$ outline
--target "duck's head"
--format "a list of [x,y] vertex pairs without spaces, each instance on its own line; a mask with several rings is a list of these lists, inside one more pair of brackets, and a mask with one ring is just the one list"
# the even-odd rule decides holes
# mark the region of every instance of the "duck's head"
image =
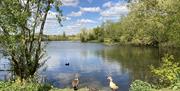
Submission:
[[77,78],[73,79],[76,80],[80,80]]
[[75,79],[77,79],[78,81],[79,75],[77,72],[75,75]]
[[107,79],[111,81],[112,81],[112,77],[110,76],[108,76]]

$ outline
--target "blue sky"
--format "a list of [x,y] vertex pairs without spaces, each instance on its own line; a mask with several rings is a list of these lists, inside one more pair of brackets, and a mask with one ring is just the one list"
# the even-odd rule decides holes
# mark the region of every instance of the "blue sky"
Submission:
[[64,31],[65,33],[70,35],[79,33],[80,29],[85,28],[89,29],[100,25],[103,24],[101,23],[108,20],[115,21],[119,20],[122,15],[124,15],[128,14],[129,10],[127,6],[127,4],[128,4],[126,0],[61,0],[63,4],[63,6],[59,7],[62,9],[63,13],[63,17],[64,19],[62,23],[64,25],[61,28],[57,21],[55,16],[57,14],[54,9],[51,10],[48,15],[46,24],[45,25],[45,34],[49,34],[53,35],[62,34]]

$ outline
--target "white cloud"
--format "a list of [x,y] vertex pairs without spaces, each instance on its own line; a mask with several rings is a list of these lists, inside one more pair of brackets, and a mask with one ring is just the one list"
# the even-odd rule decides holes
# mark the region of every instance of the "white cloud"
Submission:
[[80,7],[80,11],[76,12],[72,11],[68,16],[75,17],[80,16],[85,12],[100,12],[101,11],[100,7],[83,7],[85,8]]
[[77,16],[81,16],[82,14],[82,12],[80,11],[76,12],[72,11],[68,16],[77,17]]
[[71,30],[73,30],[77,28],[80,28],[84,25],[90,23],[95,23],[95,21],[88,19],[80,19],[76,21],[75,22],[75,23],[71,25],[67,26],[66,25],[66,29]]
[[[47,17],[47,18],[44,29],[44,33],[47,34],[55,34],[60,33],[57,31],[61,30],[61,28],[60,24],[59,24],[57,19],[56,16],[57,15],[59,14],[56,12],[49,11]],[[39,31],[39,28],[38,29]],[[38,32],[38,31],[37,30],[37,32]]]
[[80,11],[85,12],[100,12],[101,11],[100,7],[83,7],[85,8],[80,7]]
[[76,24],[74,25],[68,26],[66,27],[67,29],[72,30],[80,27],[82,25]]
[[88,19],[78,19],[78,20],[72,23],[73,24],[68,24],[68,25],[63,27],[63,31],[64,30],[67,32],[65,33],[72,34],[77,34],[81,28],[86,27],[86,25],[90,23],[91,24],[97,23],[95,21]]
[[[115,3],[117,4],[111,5],[113,6],[106,9],[100,13],[103,17],[116,16],[118,16],[121,17],[119,16],[124,15],[128,14],[129,10],[127,6],[127,4]],[[106,6],[107,7],[110,5],[106,4],[105,3],[104,8]]]
[[82,27],[84,27],[80,24],[76,23],[71,25],[65,26],[63,30],[66,31],[67,34],[76,34],[80,31],[77,31]]
[[78,22],[77,23],[81,24],[94,23],[95,23],[95,21],[88,19],[81,19],[76,21]]
[[116,16],[112,17],[99,17],[99,20],[105,22],[109,20],[112,21],[118,21],[120,17]]
[[66,17],[66,20],[71,20],[71,18],[70,17]]
[[65,20],[71,20],[71,18],[66,16],[63,16],[62,19]]
[[79,4],[79,0],[61,0],[64,6],[77,6]]
[[55,15],[59,15],[59,13],[50,11],[49,10],[47,18],[53,18],[57,16]]
[[105,3],[104,2],[103,7],[112,7],[113,5],[111,1]]

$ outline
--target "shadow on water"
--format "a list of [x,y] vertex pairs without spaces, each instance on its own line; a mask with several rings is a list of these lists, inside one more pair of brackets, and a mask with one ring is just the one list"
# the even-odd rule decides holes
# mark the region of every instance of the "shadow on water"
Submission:
[[151,65],[158,65],[160,62],[160,56],[158,52],[157,48],[147,48],[127,46],[120,46],[118,47],[111,47],[107,48],[101,52],[98,52],[98,55],[100,55],[104,58],[106,58],[110,60],[111,62],[115,61],[119,63],[122,67],[122,71],[126,69],[128,70],[131,80],[139,79],[148,81],[151,77],[149,67]]
[[122,71],[126,69],[128,70],[131,80],[132,81],[139,79],[142,80],[150,82],[153,80],[151,72],[149,67],[152,65],[157,67],[158,66],[159,66],[162,60],[161,59],[164,55],[165,54],[169,54],[173,55],[176,61],[180,61],[180,56],[179,58],[180,53],[178,48],[176,49],[169,49],[157,48],[143,47],[125,46],[116,46],[112,47],[112,46],[101,51],[97,51],[97,55],[99,55],[103,57],[101,58],[108,59],[109,59],[110,62],[118,62],[120,66],[121,65],[123,69],[121,69]]

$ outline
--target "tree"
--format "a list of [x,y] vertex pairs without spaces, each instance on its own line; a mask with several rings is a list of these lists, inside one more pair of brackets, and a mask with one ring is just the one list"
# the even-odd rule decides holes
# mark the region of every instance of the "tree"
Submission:
[[[105,42],[118,42],[128,44],[140,45],[149,46],[154,46],[159,47],[163,46],[174,47],[180,47],[180,19],[180,1],[178,0],[125,0],[131,2],[126,6],[130,9],[128,15],[121,17],[121,19],[117,22],[108,21],[104,22],[103,23],[100,27],[93,28],[91,32],[85,35],[90,35],[90,40],[92,39],[95,40],[105,40]],[[85,36],[81,38],[84,40]],[[89,38],[85,38],[88,39],[89,39]]]
[[104,40],[104,32],[101,27],[97,27],[93,29],[93,34],[96,40],[100,41],[98,42],[103,42]]
[[14,71],[15,75],[20,77],[21,80],[26,79],[30,77],[33,77],[39,67],[41,67],[45,62],[46,61],[41,59],[43,58],[45,53],[44,48],[45,44],[42,43],[43,32],[46,19],[50,9],[54,7],[58,13],[57,16],[59,23],[61,22],[61,15],[62,17],[61,11],[59,7],[61,4],[60,0],[13,0],[15,1],[9,0],[1,0],[0,3],[0,25],[1,35],[2,39],[0,41],[1,45],[6,52],[11,56],[10,61],[13,72]]
[[88,36],[87,29],[83,28],[82,27],[80,34],[80,38],[81,42],[87,42],[88,40]]
[[67,33],[63,32],[63,40],[66,40],[66,34]]
[[180,8],[179,4],[180,4],[179,0],[139,0],[139,2],[133,6],[132,6],[130,15],[136,16],[134,17],[140,21],[136,21],[137,27],[135,27],[135,29],[139,29],[141,28],[146,35],[144,38],[148,36],[149,37],[150,44],[155,45],[163,44],[166,43],[166,44],[169,43],[169,44],[178,46],[179,44],[179,39],[180,35],[178,31],[180,29],[178,25],[179,25],[180,21],[178,17],[179,16],[180,16],[179,12]]

